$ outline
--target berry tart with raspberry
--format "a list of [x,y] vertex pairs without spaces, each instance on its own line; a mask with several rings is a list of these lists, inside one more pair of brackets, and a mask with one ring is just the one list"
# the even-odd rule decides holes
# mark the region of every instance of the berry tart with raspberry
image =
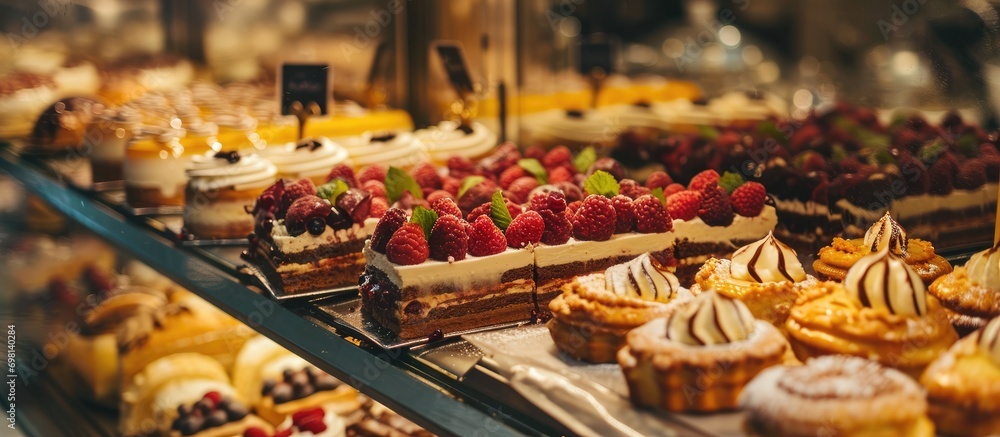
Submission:
[[250,428],[243,432],[243,437],[342,437],[346,435],[346,420],[334,411],[320,407],[311,407],[297,411],[288,416],[285,421],[280,424],[272,434],[263,428]]

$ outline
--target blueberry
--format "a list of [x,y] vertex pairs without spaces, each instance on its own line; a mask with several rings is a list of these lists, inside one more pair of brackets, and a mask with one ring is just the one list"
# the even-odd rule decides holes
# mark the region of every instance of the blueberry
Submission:
[[273,399],[275,404],[279,404],[287,402],[292,400],[293,390],[291,385],[287,383],[279,383],[273,388],[271,395]]
[[222,410],[215,410],[205,418],[205,427],[208,428],[220,426],[226,423],[228,419],[228,413]]
[[325,220],[321,217],[314,217],[307,222],[307,228],[308,232],[314,235],[319,235],[323,233],[326,228],[326,224]]
[[228,405],[227,412],[229,421],[236,421],[241,419],[245,417],[248,413],[246,406],[239,402],[232,402]]

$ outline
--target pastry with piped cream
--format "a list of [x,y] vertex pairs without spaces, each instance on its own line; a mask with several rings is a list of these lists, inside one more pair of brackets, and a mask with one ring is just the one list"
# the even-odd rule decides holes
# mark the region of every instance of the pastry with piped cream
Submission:
[[794,250],[777,239],[770,231],[763,239],[742,247],[735,252],[730,260],[711,258],[704,264],[695,277],[696,283],[690,288],[693,294],[700,294],[702,290],[714,290],[729,297],[743,301],[756,317],[769,322],[784,332],[784,323],[792,306],[799,295],[802,288],[816,282],[814,277],[807,275]]
[[1000,242],[991,248],[972,255],[964,266],[955,268],[953,272],[938,278],[928,287],[928,292],[940,300],[953,324],[960,334],[965,335],[983,326],[992,318],[1000,316]]
[[548,304],[553,316],[547,326],[557,347],[575,358],[594,363],[613,363],[617,352],[625,343],[625,335],[631,330],[657,317],[665,317],[673,307],[667,303],[689,300],[691,296],[689,291],[680,287],[678,280],[673,273],[674,267],[645,253],[630,261],[610,267],[605,272],[578,277],[562,287],[563,293]]
[[260,155],[276,166],[279,178],[294,180],[308,179],[318,186],[327,182],[326,177],[335,166],[345,162],[348,158],[348,153],[344,148],[326,138],[308,138],[295,142],[270,146],[260,151]]
[[942,257],[935,253],[933,245],[928,241],[917,239],[908,239],[905,230],[887,213],[869,228],[863,238],[852,239],[834,238],[830,246],[823,247],[819,252],[818,259],[812,264],[819,279],[839,281],[844,280],[847,272],[858,260],[867,255],[888,248],[895,255],[902,258],[919,276],[925,284],[930,284],[937,278],[951,272],[951,265]]
[[765,321],[755,319],[745,304],[713,291],[706,291],[690,301],[681,304],[666,318],[655,319],[628,333],[626,346],[619,350],[617,357],[627,383],[631,400],[638,406],[651,407],[674,412],[714,412],[738,408],[738,399],[746,383],[766,368],[782,363],[789,345],[777,328]]
[[227,239],[244,238],[254,231],[254,218],[246,213],[246,208],[253,205],[256,198],[275,182],[276,169],[274,165],[256,155],[243,155],[235,152],[219,152],[195,156],[185,172],[189,180],[185,194],[184,224],[186,232],[202,239]]
[[927,391],[930,417],[936,424],[940,434],[959,436],[1000,436],[1000,317],[993,319],[977,332],[962,339],[929,366],[920,379]]
[[824,282],[806,289],[791,310],[786,326],[793,350],[800,360],[823,355],[841,354],[858,356],[876,361],[917,377],[927,365],[954,343],[958,337],[943,306],[933,296],[929,296],[918,273],[887,247],[857,261],[848,272],[843,284]]

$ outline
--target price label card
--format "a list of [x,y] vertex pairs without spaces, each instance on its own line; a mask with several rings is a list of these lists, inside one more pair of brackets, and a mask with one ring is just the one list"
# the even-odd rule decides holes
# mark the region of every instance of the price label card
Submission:
[[463,96],[474,93],[474,87],[473,83],[461,44],[457,42],[438,41],[434,43],[433,47],[438,54],[448,78],[451,83],[455,88],[459,95]]
[[593,40],[591,41],[582,41],[579,45],[579,70],[582,75],[588,76],[594,73],[598,70],[603,71],[606,75],[614,71],[616,51],[613,42],[606,40]]
[[280,75],[280,90],[281,112],[284,115],[294,114],[293,106],[297,101],[304,108],[308,108],[313,104],[317,105],[321,114],[327,114],[329,98],[331,90],[331,71],[328,64],[282,64]]

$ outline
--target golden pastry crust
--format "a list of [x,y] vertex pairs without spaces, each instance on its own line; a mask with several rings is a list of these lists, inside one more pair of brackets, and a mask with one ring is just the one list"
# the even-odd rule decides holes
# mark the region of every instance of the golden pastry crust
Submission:
[[[824,280],[843,281],[846,276],[847,270],[863,257],[871,253],[870,249],[864,245],[864,240],[860,238],[848,240],[836,236],[830,246],[820,249],[817,260],[813,262],[813,267],[819,278]],[[951,272],[952,268],[949,262],[935,253],[933,245],[928,241],[917,239],[909,239],[905,259],[906,263],[917,272],[924,284],[931,284],[935,279]]]
[[927,296],[927,315],[914,317],[891,314],[884,311],[865,307],[851,298],[842,285],[831,282],[823,282],[805,290],[792,308],[786,324],[791,345],[797,357],[803,361],[810,357],[835,354],[851,355],[870,359],[887,366],[896,368],[917,378],[926,366],[955,342],[959,338],[943,308],[934,297]]
[[[220,437],[241,436],[248,428],[260,428],[269,434],[274,432],[274,427],[269,423],[257,416],[250,414],[235,422],[229,422],[220,426],[209,428],[192,435],[194,437]],[[184,435],[176,430],[171,430],[168,435],[171,437],[180,437]]]
[[979,333],[963,338],[929,366],[919,381],[926,387],[929,404],[929,414],[942,434],[961,436],[977,436],[1000,435],[1000,368],[984,353],[978,347]]
[[340,414],[346,414],[360,408],[360,402],[357,397],[357,391],[345,384],[333,390],[321,391],[306,397],[278,404],[269,396],[263,397],[255,407],[258,415],[275,426],[280,425],[286,417],[297,411],[312,407],[325,406]]
[[772,323],[785,335],[785,323],[791,308],[800,294],[803,287],[807,287],[813,285],[818,281],[809,275],[806,280],[799,283],[794,283],[789,281],[760,283],[732,279],[730,272],[731,261],[722,259],[710,258],[699,270],[695,278],[696,283],[691,287],[692,294],[697,295],[704,290],[714,290],[727,297],[741,300],[750,310],[756,318]]
[[768,367],[781,364],[788,348],[788,342],[773,325],[761,320],[754,321],[752,334],[746,340],[710,346],[691,346],[666,339],[667,319],[658,318],[628,333],[626,346],[619,350],[617,358],[628,384],[630,398],[634,404],[676,412],[711,412],[738,408],[738,400],[744,386],[755,376]]
[[[605,289],[604,274],[600,273],[580,277],[562,287],[563,294],[557,297],[548,306],[554,317],[548,322],[547,326],[558,348],[575,358],[593,363],[613,363],[617,352],[625,343],[625,335],[631,330],[655,318],[668,316],[676,305],[647,301],[632,297],[620,296]],[[690,293],[682,293],[671,302],[687,301],[690,297]]]
[[928,292],[939,300],[944,307],[949,311],[949,317],[958,330],[969,333],[983,326],[991,319],[1000,315],[1000,290],[992,290],[970,279],[964,267],[957,267],[954,271],[935,280],[928,288]]

